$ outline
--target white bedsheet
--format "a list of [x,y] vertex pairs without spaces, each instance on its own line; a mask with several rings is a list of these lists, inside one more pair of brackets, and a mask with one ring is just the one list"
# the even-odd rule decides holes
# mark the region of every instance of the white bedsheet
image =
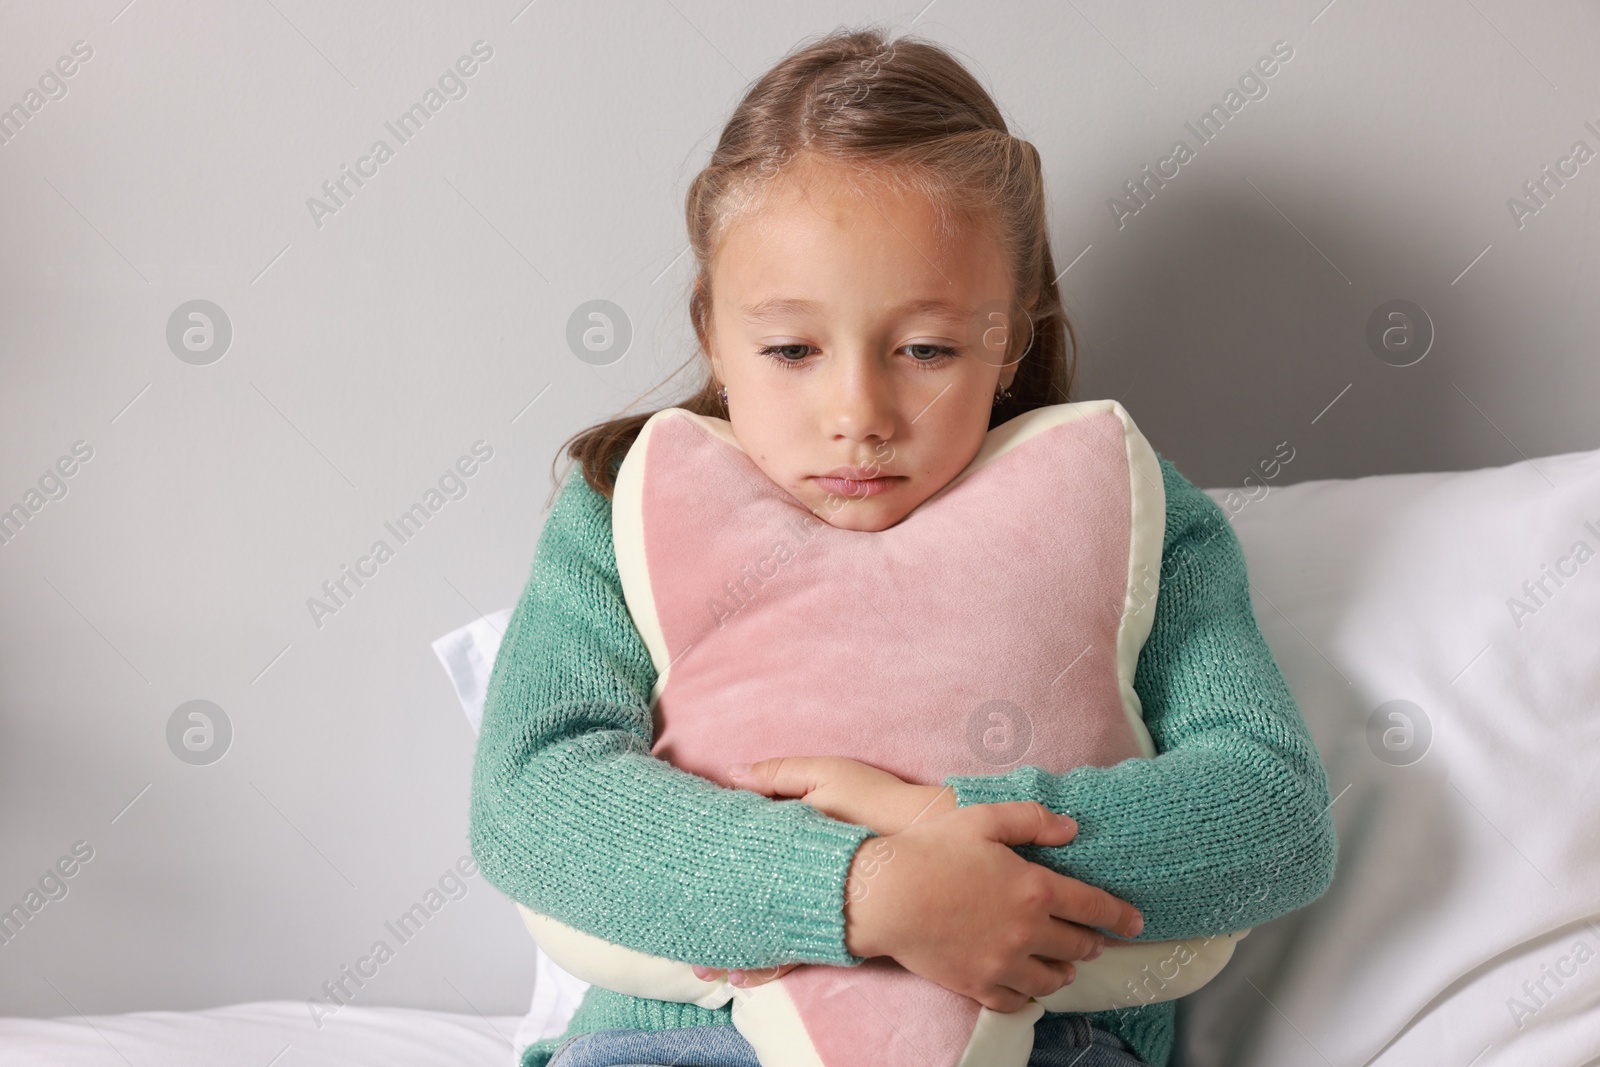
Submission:
[[48,1019],[0,1018],[0,1062],[7,1067],[206,1067],[348,1067],[365,1064],[386,1067],[505,1067],[516,1062],[511,1044],[522,1016],[493,1017],[399,1008],[347,1006],[317,1027],[301,1001],[264,1001],[193,1011],[151,1011],[99,1016],[71,1016]]

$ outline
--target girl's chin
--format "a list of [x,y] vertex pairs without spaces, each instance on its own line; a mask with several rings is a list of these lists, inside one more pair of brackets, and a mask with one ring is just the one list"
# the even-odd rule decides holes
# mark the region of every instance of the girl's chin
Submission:
[[831,497],[812,508],[814,514],[836,528],[862,532],[878,532],[896,525],[912,510],[903,504],[875,498],[842,501],[837,497]]

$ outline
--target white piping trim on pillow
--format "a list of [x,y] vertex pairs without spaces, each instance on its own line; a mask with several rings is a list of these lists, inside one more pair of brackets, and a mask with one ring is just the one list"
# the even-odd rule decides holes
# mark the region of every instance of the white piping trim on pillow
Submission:
[[562,969],[585,982],[631,996],[693,1004],[712,1010],[727,1004],[740,989],[728,983],[726,975],[709,982],[694,975],[690,964],[651,955],[611,942],[537,912],[518,902],[517,906],[526,927],[544,953]]
[[661,419],[676,415],[699,418],[681,408],[668,408],[657,412],[643,424],[618,470],[613,490],[612,509],[613,544],[623,593],[636,627],[651,657],[657,676],[649,698],[651,711],[665,685],[670,668],[664,637],[651,593],[644,539],[642,506],[644,465],[649,439]]
[[1131,518],[1129,564],[1125,603],[1118,633],[1117,661],[1123,706],[1145,758],[1154,758],[1156,751],[1143,720],[1142,704],[1134,688],[1138,659],[1152,627],[1162,567],[1166,522],[1166,504],[1164,481],[1159,461],[1147,439],[1140,433],[1122,406],[1113,400],[1108,402],[1123,421],[1130,479]]
[[762,1067],[825,1067],[812,1041],[792,998],[781,982],[774,981],[746,990],[736,990],[731,1016],[734,1027],[752,1047]]

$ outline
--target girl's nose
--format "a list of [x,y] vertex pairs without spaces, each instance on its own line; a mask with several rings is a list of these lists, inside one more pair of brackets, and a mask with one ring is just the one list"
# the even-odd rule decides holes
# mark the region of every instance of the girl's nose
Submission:
[[896,416],[893,386],[886,371],[875,365],[864,365],[862,361],[844,367],[839,375],[827,384],[830,394],[824,401],[832,433],[854,440],[884,439],[892,435]]

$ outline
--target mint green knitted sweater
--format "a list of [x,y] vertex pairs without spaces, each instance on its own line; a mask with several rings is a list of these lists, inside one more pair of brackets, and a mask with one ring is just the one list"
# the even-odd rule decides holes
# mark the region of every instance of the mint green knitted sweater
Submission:
[[[472,782],[469,844],[485,877],[509,897],[570,925],[648,954],[715,967],[758,968],[794,961],[850,966],[862,963],[844,944],[843,885],[855,850],[873,831],[826,816],[802,802],[723,787],[651,756],[654,667],[624,602],[613,552],[610,504],[573,469],[564,481],[537,543],[530,579],[513,611],[489,681]],[[1152,630],[1138,660],[1134,685],[1158,756],[1054,775],[1026,764],[1002,775],[946,778],[961,805],[1029,799],[1076,818],[1080,832],[1064,847],[1016,846],[1020,855],[1128,900],[1145,916],[1141,941],[1219,934],[1255,926],[1312,902],[1331,885],[1337,853],[1326,775],[1302,717],[1252,615],[1244,556],[1220,507],[1159,456],[1168,505],[1163,560]],[[731,1006],[715,1009],[632,997],[591,986],[564,1035],[620,1027],[646,1030],[731,1023]],[[1086,1015],[1091,1024],[1119,1035],[1152,1067],[1166,1067],[1174,1042],[1174,1001]],[[544,1067],[563,1037],[528,1048],[523,1067]]]

